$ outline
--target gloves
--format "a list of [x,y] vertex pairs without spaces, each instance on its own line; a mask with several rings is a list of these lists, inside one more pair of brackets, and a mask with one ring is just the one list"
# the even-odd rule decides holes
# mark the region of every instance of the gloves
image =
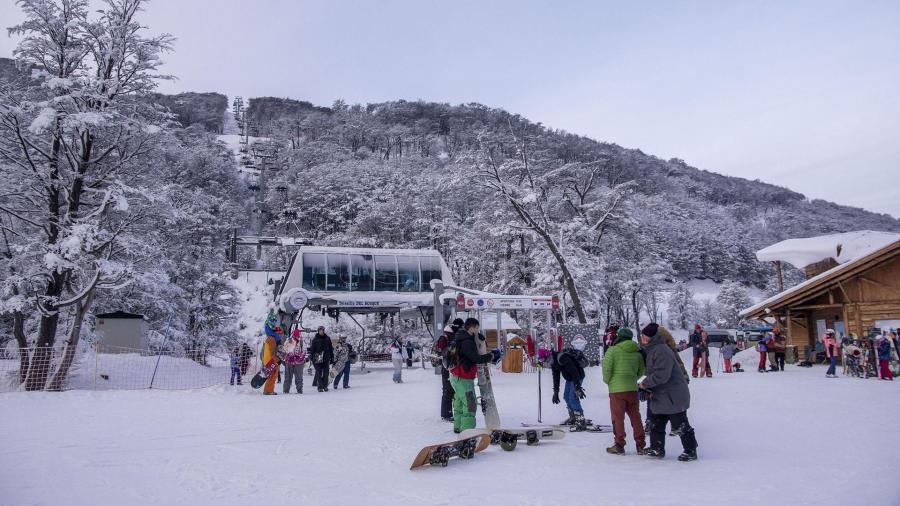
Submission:
[[577,386],[576,389],[576,396],[580,399],[585,399],[586,395],[585,391],[584,390],[581,386]]
[[553,394],[552,401],[553,404],[559,404],[560,402],[559,394],[558,390],[555,390]]
[[494,364],[498,363],[501,359],[502,358],[502,354],[500,350],[499,349],[495,349],[491,351],[492,358],[491,363]]
[[643,388],[639,388],[638,394],[639,396],[639,401],[641,402],[645,402],[649,400],[652,396],[652,392],[649,390]]

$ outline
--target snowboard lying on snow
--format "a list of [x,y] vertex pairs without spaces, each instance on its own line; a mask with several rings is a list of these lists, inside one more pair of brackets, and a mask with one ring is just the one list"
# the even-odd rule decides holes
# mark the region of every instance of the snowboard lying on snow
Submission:
[[450,458],[455,457],[466,460],[473,458],[475,454],[484,450],[490,445],[491,439],[489,435],[481,433],[466,436],[455,441],[440,444],[425,446],[416,456],[410,468],[412,470],[428,465],[446,467]]
[[[561,430],[567,430],[570,432],[582,432],[605,433],[612,433],[613,429],[612,425],[593,424],[591,420],[587,420],[587,424],[584,429],[580,429],[573,425],[567,424],[551,425],[549,426]],[[522,428],[539,427],[546,427],[546,425],[532,424],[522,423]]]
[[514,450],[519,441],[525,441],[527,445],[534,446],[543,440],[557,440],[565,437],[565,431],[559,427],[555,427],[541,426],[543,427],[513,428],[500,428],[492,430],[475,428],[466,430],[462,432],[461,437],[467,437],[479,434],[489,435],[490,439],[490,443],[494,445],[499,445],[505,450],[510,451]]

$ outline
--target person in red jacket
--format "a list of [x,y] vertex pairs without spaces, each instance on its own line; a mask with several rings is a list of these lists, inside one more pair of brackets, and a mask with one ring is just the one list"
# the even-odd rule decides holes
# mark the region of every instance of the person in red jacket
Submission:
[[454,433],[458,433],[476,427],[476,416],[477,404],[474,386],[474,381],[477,375],[477,365],[499,360],[500,350],[494,350],[490,353],[482,354],[478,353],[475,340],[480,328],[480,322],[474,318],[468,318],[464,323],[463,328],[459,329],[454,337],[455,344],[458,350],[457,363],[450,371],[451,377],[451,384],[454,391],[453,408]]
[[834,330],[828,329],[823,337],[823,342],[825,349],[826,356],[829,360],[830,364],[825,376],[831,378],[836,377],[835,370],[839,352],[839,345],[836,339]]

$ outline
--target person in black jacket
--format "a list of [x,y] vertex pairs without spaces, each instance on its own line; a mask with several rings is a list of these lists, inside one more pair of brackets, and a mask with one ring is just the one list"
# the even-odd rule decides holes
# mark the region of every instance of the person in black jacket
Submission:
[[468,318],[464,323],[463,327],[456,332],[454,340],[458,349],[457,363],[451,370],[451,384],[455,392],[453,405],[454,415],[454,432],[459,433],[464,430],[474,428],[476,424],[476,415],[477,403],[474,388],[474,381],[477,375],[477,365],[492,362],[496,363],[500,357],[500,350],[494,350],[490,353],[479,354],[475,340],[480,328],[480,322],[474,318]]
[[444,422],[453,422],[453,412],[452,407],[454,392],[449,376],[449,370],[443,366],[441,359],[445,351],[453,341],[455,333],[462,328],[464,323],[462,319],[456,317],[449,327],[445,327],[445,332],[436,340],[433,351],[434,356],[434,367],[441,367],[442,386],[441,409],[441,417]]
[[312,362],[315,370],[313,386],[316,386],[319,392],[324,392],[328,391],[328,371],[334,359],[334,354],[333,345],[330,337],[326,334],[324,326],[320,326],[309,347],[309,358]]
[[554,352],[552,356],[551,368],[553,375],[554,394],[552,400],[554,404],[559,404],[559,393],[560,375],[564,378],[566,382],[563,396],[567,406],[569,417],[563,424],[568,425],[573,425],[583,430],[586,425],[580,400],[586,396],[582,386],[585,376],[584,367],[588,363],[583,353],[585,341],[577,341],[576,344],[579,348],[568,346],[558,353]]

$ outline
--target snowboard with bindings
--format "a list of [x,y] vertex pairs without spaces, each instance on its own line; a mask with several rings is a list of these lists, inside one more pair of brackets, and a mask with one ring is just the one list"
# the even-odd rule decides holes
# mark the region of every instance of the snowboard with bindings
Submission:
[[[550,425],[550,427],[562,430],[568,429],[569,432],[585,432],[608,433],[612,433],[613,429],[612,425],[604,424],[593,424],[592,420],[586,419],[584,424],[580,426],[575,424],[570,424],[564,423],[556,425]],[[521,423],[522,427],[526,428],[533,427],[545,427],[548,425]]]
[[440,444],[425,446],[416,456],[410,468],[412,470],[428,465],[446,467],[450,459],[454,457],[466,460],[473,458],[475,454],[487,448],[490,444],[490,436],[482,433],[473,435],[454,441]]
[[274,357],[267,362],[254,376],[249,383],[253,389],[259,389],[266,381],[271,374],[275,373],[280,361],[284,359],[284,354],[281,350],[277,350]]
[[478,434],[484,434],[489,436],[491,445],[500,445],[503,450],[510,451],[514,450],[519,441],[523,441],[530,446],[535,446],[542,440],[555,440],[562,439],[565,435],[565,431],[560,428],[556,427],[540,426],[542,427],[522,428],[502,428],[491,430],[474,428],[462,432],[461,436],[472,436]]
[[[494,397],[490,375],[490,370],[488,364],[479,364],[477,367],[477,382],[481,398],[481,407],[485,420],[485,424],[488,429],[493,430],[499,428],[500,424],[500,419]],[[479,334],[475,340],[478,353],[483,355],[487,353],[486,341],[483,335]]]

